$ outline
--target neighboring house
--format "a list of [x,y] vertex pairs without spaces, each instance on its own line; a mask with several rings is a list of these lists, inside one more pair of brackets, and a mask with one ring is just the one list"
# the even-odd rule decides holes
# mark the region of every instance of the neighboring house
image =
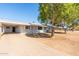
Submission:
[[21,23],[17,22],[5,21],[0,21],[0,33],[17,33],[28,34],[26,33],[31,34],[35,33],[33,34],[38,33],[45,32],[46,28],[47,27],[40,24],[30,23]]

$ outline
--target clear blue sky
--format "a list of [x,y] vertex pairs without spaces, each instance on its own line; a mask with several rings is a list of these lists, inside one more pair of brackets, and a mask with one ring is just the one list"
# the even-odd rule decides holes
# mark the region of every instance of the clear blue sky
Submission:
[[28,23],[29,22],[33,22],[33,21],[37,23],[38,23],[37,16],[38,18],[38,12],[39,14],[38,9],[39,5],[35,3],[17,3],[15,4],[13,3],[14,4],[10,3],[4,4],[6,3],[2,4],[4,3],[1,4],[0,2],[0,18],[8,18],[10,21],[10,19],[14,21],[27,22]]

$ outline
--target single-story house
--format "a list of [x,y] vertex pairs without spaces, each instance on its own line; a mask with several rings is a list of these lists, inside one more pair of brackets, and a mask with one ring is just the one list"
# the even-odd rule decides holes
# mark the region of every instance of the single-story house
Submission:
[[30,34],[42,32],[45,32],[47,27],[40,24],[30,23],[25,23],[17,22],[5,21],[0,21],[0,33],[19,33],[26,34],[26,33]]

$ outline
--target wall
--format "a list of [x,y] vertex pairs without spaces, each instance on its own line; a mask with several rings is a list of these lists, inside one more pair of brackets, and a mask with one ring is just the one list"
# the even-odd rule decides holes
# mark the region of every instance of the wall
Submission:
[[0,22],[0,39],[3,34],[2,29],[2,24]]
[[[4,32],[12,32],[12,27],[10,26],[4,26]],[[5,28],[8,27],[10,28]]]
[[17,33],[20,33],[20,26],[17,26],[15,30]]
[[38,26],[30,26],[30,33],[33,34],[38,33]]
[[25,30],[25,26],[19,26],[19,30],[21,34],[25,34],[26,33]]
[[2,29],[0,25],[0,34],[2,31]]
[[[44,27],[42,30],[38,30],[38,26],[30,26],[29,30],[28,28],[27,30],[25,25],[15,25],[15,29],[16,27],[15,31],[22,34],[27,34],[25,33],[29,34],[33,34],[38,33],[45,32],[45,31]],[[12,27],[14,27],[14,25],[10,26],[12,25],[8,25],[9,28],[5,28],[8,26],[5,25],[7,24],[3,25],[3,32],[6,32],[11,33],[12,31]],[[0,26],[0,30],[1,32],[1,28]]]
[[0,22],[0,34],[2,31],[2,24]]
[[[19,27],[15,26],[3,26],[3,32],[7,33],[11,33],[13,29],[11,28],[14,27],[15,27],[15,32],[20,32],[20,31]],[[10,28],[5,28],[8,27]]]

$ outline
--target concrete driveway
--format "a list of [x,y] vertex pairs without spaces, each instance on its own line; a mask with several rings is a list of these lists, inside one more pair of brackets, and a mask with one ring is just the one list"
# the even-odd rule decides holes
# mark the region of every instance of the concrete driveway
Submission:
[[[50,47],[42,43],[41,42],[36,40],[37,39],[41,39],[39,38],[34,38],[28,37],[24,35],[20,34],[6,34],[2,36],[0,40],[0,55],[4,55],[2,56],[6,55],[13,56],[45,56],[58,55],[69,55],[56,49]],[[44,39],[44,38],[43,37],[43,39]],[[35,40],[34,41],[34,39],[35,39]]]

